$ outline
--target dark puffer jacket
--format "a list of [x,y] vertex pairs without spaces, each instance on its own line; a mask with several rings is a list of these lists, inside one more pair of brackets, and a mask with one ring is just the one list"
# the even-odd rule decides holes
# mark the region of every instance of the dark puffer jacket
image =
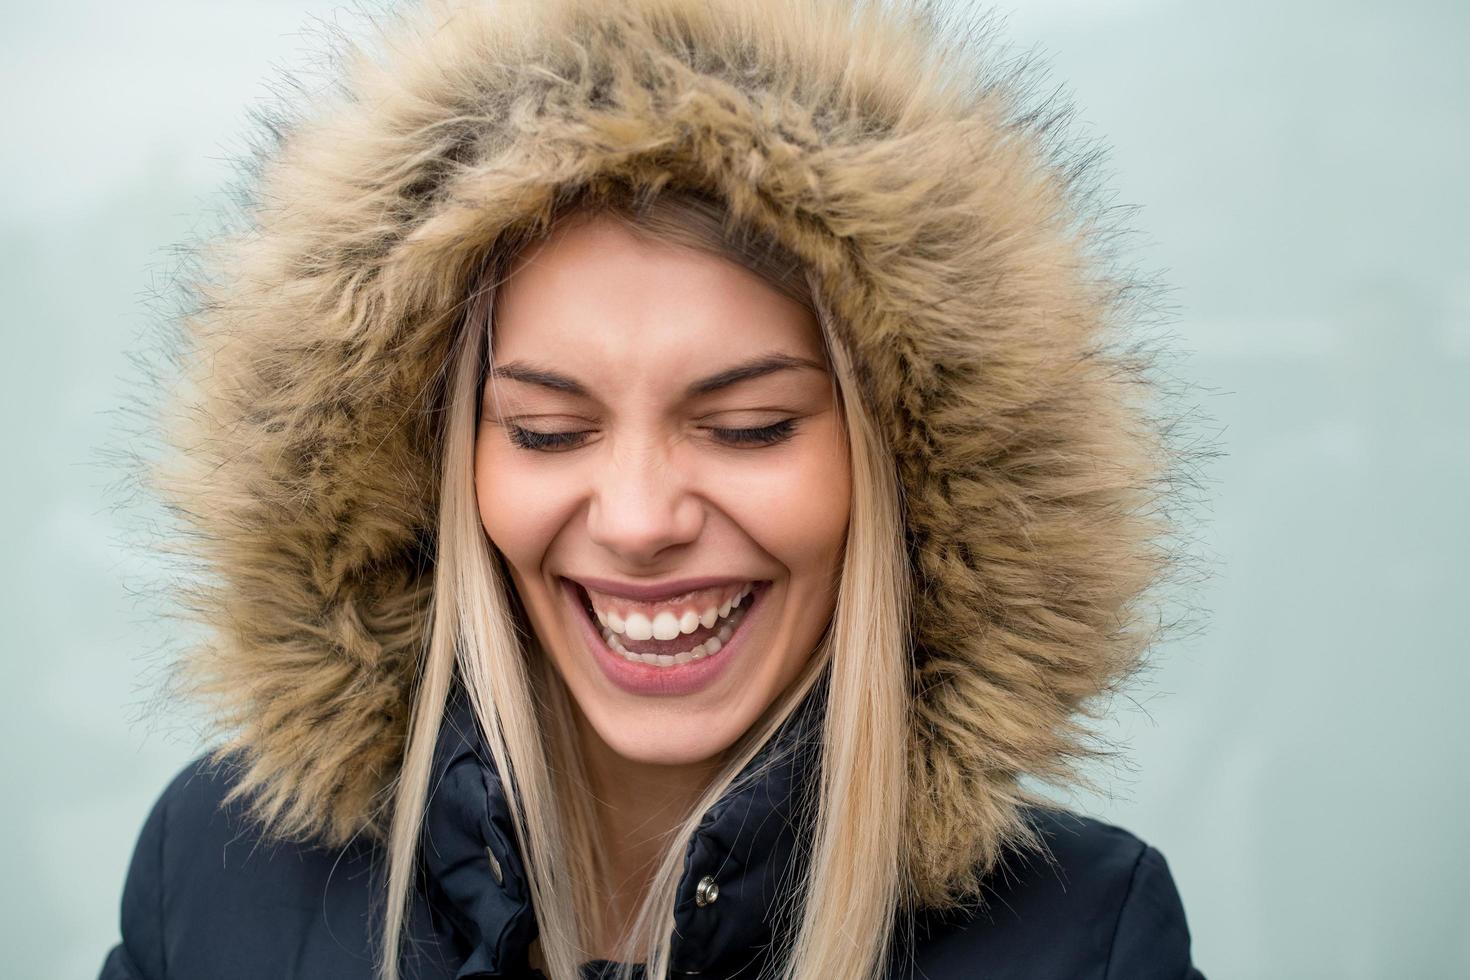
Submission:
[[[368,841],[333,849],[263,843],[246,816],[223,801],[230,771],[199,759],[180,773],[158,801],[143,830],[125,888],[122,919],[124,939],[108,956],[100,980],[262,980],[372,980],[374,914],[381,914],[384,856]],[[1035,810],[1028,812],[1047,844],[1047,852],[1012,851],[992,873],[979,908],[922,911],[899,934],[888,976],[899,980],[1204,980],[1191,964],[1189,935],[1181,902],[1162,854],[1122,829],[1065,812]],[[497,773],[491,765],[466,700],[456,692],[436,754],[434,792],[426,815],[418,890],[413,897],[405,979],[545,978],[526,961],[536,926]],[[780,901],[804,823],[791,788],[811,773],[812,758],[793,734],[813,721],[814,697],[752,764],[781,752],[780,764],[711,811],[689,848],[675,914],[674,975],[716,980],[758,977],[774,944],[769,912]],[[605,960],[583,964],[584,980],[601,977]]]
[[[208,698],[223,747],[170,786],[145,826],[124,897],[123,943],[109,959],[108,977],[367,977],[380,896],[387,800],[400,770],[434,587],[446,367],[472,282],[498,248],[545,225],[568,198],[643,197],[671,187],[717,199],[739,222],[784,247],[810,274],[900,483],[912,633],[899,864],[920,913],[899,976],[1185,978],[1192,971],[1182,910],[1162,857],[1120,829],[1044,810],[1027,777],[1066,785],[1097,748],[1094,717],[1176,620],[1147,601],[1168,577],[1189,460],[1133,331],[1152,285],[1113,260],[1119,210],[1090,195],[1094,147],[1062,138],[1070,106],[1031,102],[1034,79],[957,6],[903,0],[410,0],[363,46],[341,52],[335,84],[288,80],[303,101],[267,117],[232,223],[192,256],[180,281],[193,292],[159,338],[163,454],[146,476],[181,526],[165,529],[164,551],[193,557],[180,606],[200,619],[202,641],[180,653],[180,688]],[[409,976],[523,976],[533,924],[496,774],[481,764],[467,739],[447,730],[427,825]],[[689,848],[673,963],[704,980],[742,974],[767,941],[781,869],[799,849],[786,784],[774,776],[716,807]],[[1055,861],[1023,847],[1029,825],[1042,831]]]

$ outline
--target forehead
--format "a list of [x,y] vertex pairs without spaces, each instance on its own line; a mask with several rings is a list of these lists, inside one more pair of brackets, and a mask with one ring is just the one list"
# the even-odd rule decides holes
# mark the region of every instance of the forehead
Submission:
[[595,215],[560,227],[552,236],[528,248],[515,262],[497,292],[492,341],[493,358],[497,363],[513,358],[554,359],[563,366],[587,366],[639,359],[660,364],[665,371],[685,363],[691,372],[702,373],[712,361],[723,361],[744,350],[781,351],[825,361],[819,327],[811,312],[735,261],[701,250],[640,239],[612,219]]

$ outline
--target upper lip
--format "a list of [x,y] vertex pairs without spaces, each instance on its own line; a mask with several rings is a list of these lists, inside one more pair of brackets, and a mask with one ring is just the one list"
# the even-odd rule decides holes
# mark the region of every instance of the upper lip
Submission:
[[683,595],[697,590],[738,583],[755,582],[760,580],[727,576],[711,576],[683,579],[647,584],[636,584],[607,579],[588,577],[573,578],[568,576],[568,580],[600,593],[638,601],[651,602]]

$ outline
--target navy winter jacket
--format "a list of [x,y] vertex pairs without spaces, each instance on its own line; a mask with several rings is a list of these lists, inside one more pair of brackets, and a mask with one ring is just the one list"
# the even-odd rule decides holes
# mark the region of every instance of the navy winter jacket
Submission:
[[[197,760],[171,781],[143,826],[121,902],[123,940],[108,955],[100,980],[371,980],[385,864],[381,850],[363,842],[338,850],[262,843],[237,807],[220,805],[232,777]],[[1014,853],[990,876],[983,909],[918,913],[912,932],[897,945],[889,977],[927,980],[1202,980],[1191,963],[1190,940],[1182,903],[1162,854],[1126,831],[1088,817],[1032,811],[1051,853]],[[436,758],[435,791],[425,816],[422,887],[413,900],[405,978],[542,978],[525,960],[536,929],[498,775],[491,765],[463,696],[451,703]],[[781,874],[796,857],[794,782],[810,772],[810,757],[791,754],[763,779],[717,805],[690,846],[676,914],[675,977],[755,978],[773,938],[767,909],[774,907]],[[718,885],[715,901],[701,907],[693,895],[707,875]],[[792,750],[794,722],[764,752]],[[584,978],[596,978],[605,962],[585,963]]]

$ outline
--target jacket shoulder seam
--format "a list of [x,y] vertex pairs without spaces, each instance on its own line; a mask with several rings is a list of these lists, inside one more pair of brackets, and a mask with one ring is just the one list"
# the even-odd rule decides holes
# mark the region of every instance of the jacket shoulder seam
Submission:
[[1141,846],[1131,868],[1128,885],[1117,911],[1108,951],[1108,956],[1102,980],[1113,980],[1113,960],[1125,911],[1133,896],[1143,859],[1151,847],[1141,842]]

